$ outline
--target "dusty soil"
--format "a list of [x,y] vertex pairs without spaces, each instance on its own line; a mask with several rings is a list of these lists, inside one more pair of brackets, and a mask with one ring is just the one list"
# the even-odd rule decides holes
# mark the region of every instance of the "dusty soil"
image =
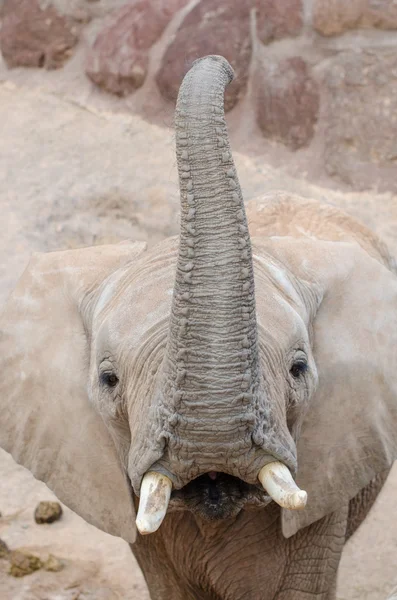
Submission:
[[[0,204],[2,228],[0,239],[0,303],[5,298],[23,269],[31,252],[117,241],[128,238],[146,240],[151,245],[178,230],[178,194],[172,130],[151,125],[137,117],[93,108],[75,94],[55,93],[43,87],[22,88],[9,80],[0,83]],[[8,575],[8,562],[0,560],[0,599],[5,600],[145,600],[148,596],[142,576],[126,544],[90,526],[65,507],[62,519],[51,525],[36,525],[33,515],[36,504],[41,500],[53,500],[53,494],[6,454],[0,453],[0,536],[12,549],[25,548],[45,559],[50,552],[64,562],[63,570],[55,573],[39,571],[18,580]],[[397,521],[395,517],[395,499],[397,492],[397,470],[394,469],[369,518],[345,549],[339,575],[338,600],[385,600],[397,582]],[[236,153],[236,160],[246,200],[271,189],[283,189],[311,197],[324,199],[350,211],[381,234],[397,255],[397,198],[389,194],[349,193],[317,187],[288,175],[288,165],[278,169],[270,168],[261,156],[249,157]],[[234,138],[234,146],[239,149],[238,138]]]

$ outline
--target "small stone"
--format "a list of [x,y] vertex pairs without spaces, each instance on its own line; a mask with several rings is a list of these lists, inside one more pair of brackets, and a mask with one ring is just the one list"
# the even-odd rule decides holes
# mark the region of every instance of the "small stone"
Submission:
[[10,563],[10,567],[9,574],[15,577],[22,577],[30,574],[40,569],[43,565],[40,558],[27,552],[21,550],[17,550],[10,553],[9,557]]
[[7,545],[4,541],[0,539],[0,559],[4,559],[9,557],[10,551]]
[[60,519],[62,515],[62,509],[61,505],[57,502],[51,502],[43,501],[38,504],[35,510],[34,516],[36,523],[41,524],[47,523],[48,524]]
[[53,555],[50,554],[47,559],[48,560],[44,561],[43,566],[44,570],[52,572],[57,572],[61,571],[64,567],[64,566],[63,562]]

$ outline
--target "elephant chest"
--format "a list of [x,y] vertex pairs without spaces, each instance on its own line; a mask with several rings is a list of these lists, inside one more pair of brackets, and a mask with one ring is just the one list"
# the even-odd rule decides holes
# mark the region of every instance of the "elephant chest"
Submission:
[[332,600],[338,565],[344,542],[347,523],[348,508],[328,516],[288,539],[282,537],[278,507],[272,504],[264,510],[256,512],[242,511],[235,520],[218,524],[201,522],[189,513],[183,512],[169,514],[159,531],[149,536],[139,537],[132,550],[144,574],[153,600],[266,600],[308,600],[314,598]]

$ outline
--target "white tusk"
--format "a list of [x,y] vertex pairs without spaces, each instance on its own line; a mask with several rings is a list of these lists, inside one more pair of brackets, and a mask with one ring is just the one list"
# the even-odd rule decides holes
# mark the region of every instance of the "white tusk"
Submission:
[[299,488],[294,481],[288,468],[282,463],[277,461],[265,465],[259,472],[258,477],[264,489],[274,501],[282,507],[293,510],[301,510],[305,508],[307,500],[307,493]]
[[168,477],[159,473],[153,471],[149,471],[144,475],[140,490],[139,508],[136,520],[136,525],[140,533],[144,535],[155,532],[160,526],[166,514],[170,498],[172,487],[172,482]]

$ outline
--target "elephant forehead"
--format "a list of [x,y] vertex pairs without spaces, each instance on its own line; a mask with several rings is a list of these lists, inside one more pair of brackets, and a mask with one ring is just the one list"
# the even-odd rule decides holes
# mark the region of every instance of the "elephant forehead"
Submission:
[[259,330],[259,337],[262,342],[268,344],[269,342],[283,352],[287,352],[294,346],[301,346],[308,347],[309,341],[308,329],[304,320],[297,310],[280,294],[275,289],[273,293],[269,293],[265,296],[257,294],[257,318]]
[[288,270],[263,257],[254,256],[255,264],[255,281],[257,316],[262,336],[269,336],[287,344],[298,338],[305,340],[308,338],[307,327],[310,319],[302,293],[303,289],[301,284],[298,286]]
[[176,260],[174,256],[165,254],[161,255],[149,255],[147,259],[113,274],[104,285],[97,300],[94,312],[93,327],[94,337],[98,343],[102,342],[117,346],[121,344],[130,346],[134,346],[152,330],[169,318],[172,300]]
[[[97,298],[94,310],[93,329],[93,336],[98,343],[102,342],[117,346],[121,344],[134,347],[164,322],[169,321],[175,276],[177,243],[175,239],[171,239],[157,247],[137,262],[115,272],[104,284]],[[307,339],[307,326],[309,319],[304,299],[302,295],[304,291],[287,268],[265,255],[255,254],[254,259],[256,298],[257,315],[262,334],[277,338],[281,342],[289,344],[293,338]]]

